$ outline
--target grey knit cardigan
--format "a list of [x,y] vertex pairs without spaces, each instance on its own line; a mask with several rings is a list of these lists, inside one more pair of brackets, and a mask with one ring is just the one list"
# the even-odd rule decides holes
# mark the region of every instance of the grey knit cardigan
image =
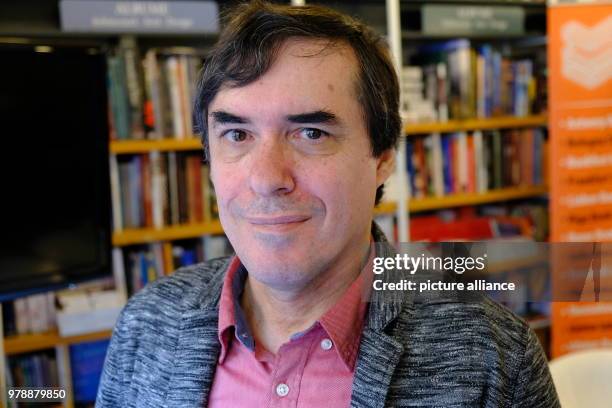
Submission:
[[[373,291],[355,369],[351,407],[560,407],[543,351],[532,329],[523,321],[507,309],[485,297],[479,302],[443,301],[415,302],[403,292],[389,295]],[[97,408],[164,407],[206,407],[220,349],[218,338],[218,305],[224,276],[230,258],[223,258],[180,269],[172,275],[152,283],[130,300],[117,322],[107,354],[96,402]]]

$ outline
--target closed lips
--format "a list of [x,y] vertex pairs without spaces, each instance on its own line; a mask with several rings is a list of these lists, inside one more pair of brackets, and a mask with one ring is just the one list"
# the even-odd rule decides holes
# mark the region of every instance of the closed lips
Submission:
[[265,217],[245,217],[249,222],[256,225],[277,225],[284,224],[297,223],[305,221],[311,217],[300,215],[291,215],[289,216]]

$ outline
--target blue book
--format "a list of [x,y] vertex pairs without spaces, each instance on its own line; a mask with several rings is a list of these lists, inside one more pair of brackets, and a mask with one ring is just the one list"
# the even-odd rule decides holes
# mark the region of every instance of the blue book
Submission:
[[140,276],[141,283],[143,287],[148,283],[148,272],[149,264],[148,260],[144,251],[140,251],[138,255]]
[[196,252],[193,250],[184,250],[181,255],[180,260],[181,267],[182,266],[188,266],[197,263],[197,259]]
[[74,395],[74,400],[78,403],[89,403],[95,401],[104,362],[109,343],[109,339],[100,341],[76,344],[70,346],[70,363]]
[[410,185],[410,191],[412,195],[416,190],[415,182],[414,178],[415,174],[414,169],[413,155],[414,149],[413,150],[414,144],[410,141],[406,141],[406,164],[408,175],[408,181]]
[[442,138],[443,169],[444,181],[444,190],[445,194],[450,194],[453,190],[452,167],[452,161],[451,142],[452,144],[451,136],[445,134]]

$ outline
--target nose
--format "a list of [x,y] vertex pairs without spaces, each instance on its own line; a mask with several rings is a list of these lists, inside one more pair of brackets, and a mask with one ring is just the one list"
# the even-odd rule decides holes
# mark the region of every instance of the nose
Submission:
[[293,164],[288,147],[284,145],[282,140],[278,140],[278,138],[269,138],[260,144],[252,158],[249,175],[249,182],[251,190],[261,196],[268,196],[281,195],[289,193],[295,188],[295,181],[293,173]]

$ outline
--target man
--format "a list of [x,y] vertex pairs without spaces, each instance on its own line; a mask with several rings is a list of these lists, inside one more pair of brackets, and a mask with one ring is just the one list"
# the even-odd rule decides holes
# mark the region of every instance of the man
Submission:
[[221,223],[235,250],[236,257],[215,260],[177,271],[173,276],[154,283],[132,298],[118,321],[108,353],[97,401],[97,407],[309,407],[486,406],[555,407],[559,405],[542,351],[531,329],[507,310],[487,300],[480,302],[412,302],[408,296],[373,294],[367,303],[361,300],[372,273],[372,243],[386,240],[372,221],[372,211],[394,166],[394,150],[401,126],[398,110],[398,83],[383,41],[367,28],[345,16],[319,7],[294,8],[255,2],[236,9],[206,63],[201,77],[196,113],[218,201]]

